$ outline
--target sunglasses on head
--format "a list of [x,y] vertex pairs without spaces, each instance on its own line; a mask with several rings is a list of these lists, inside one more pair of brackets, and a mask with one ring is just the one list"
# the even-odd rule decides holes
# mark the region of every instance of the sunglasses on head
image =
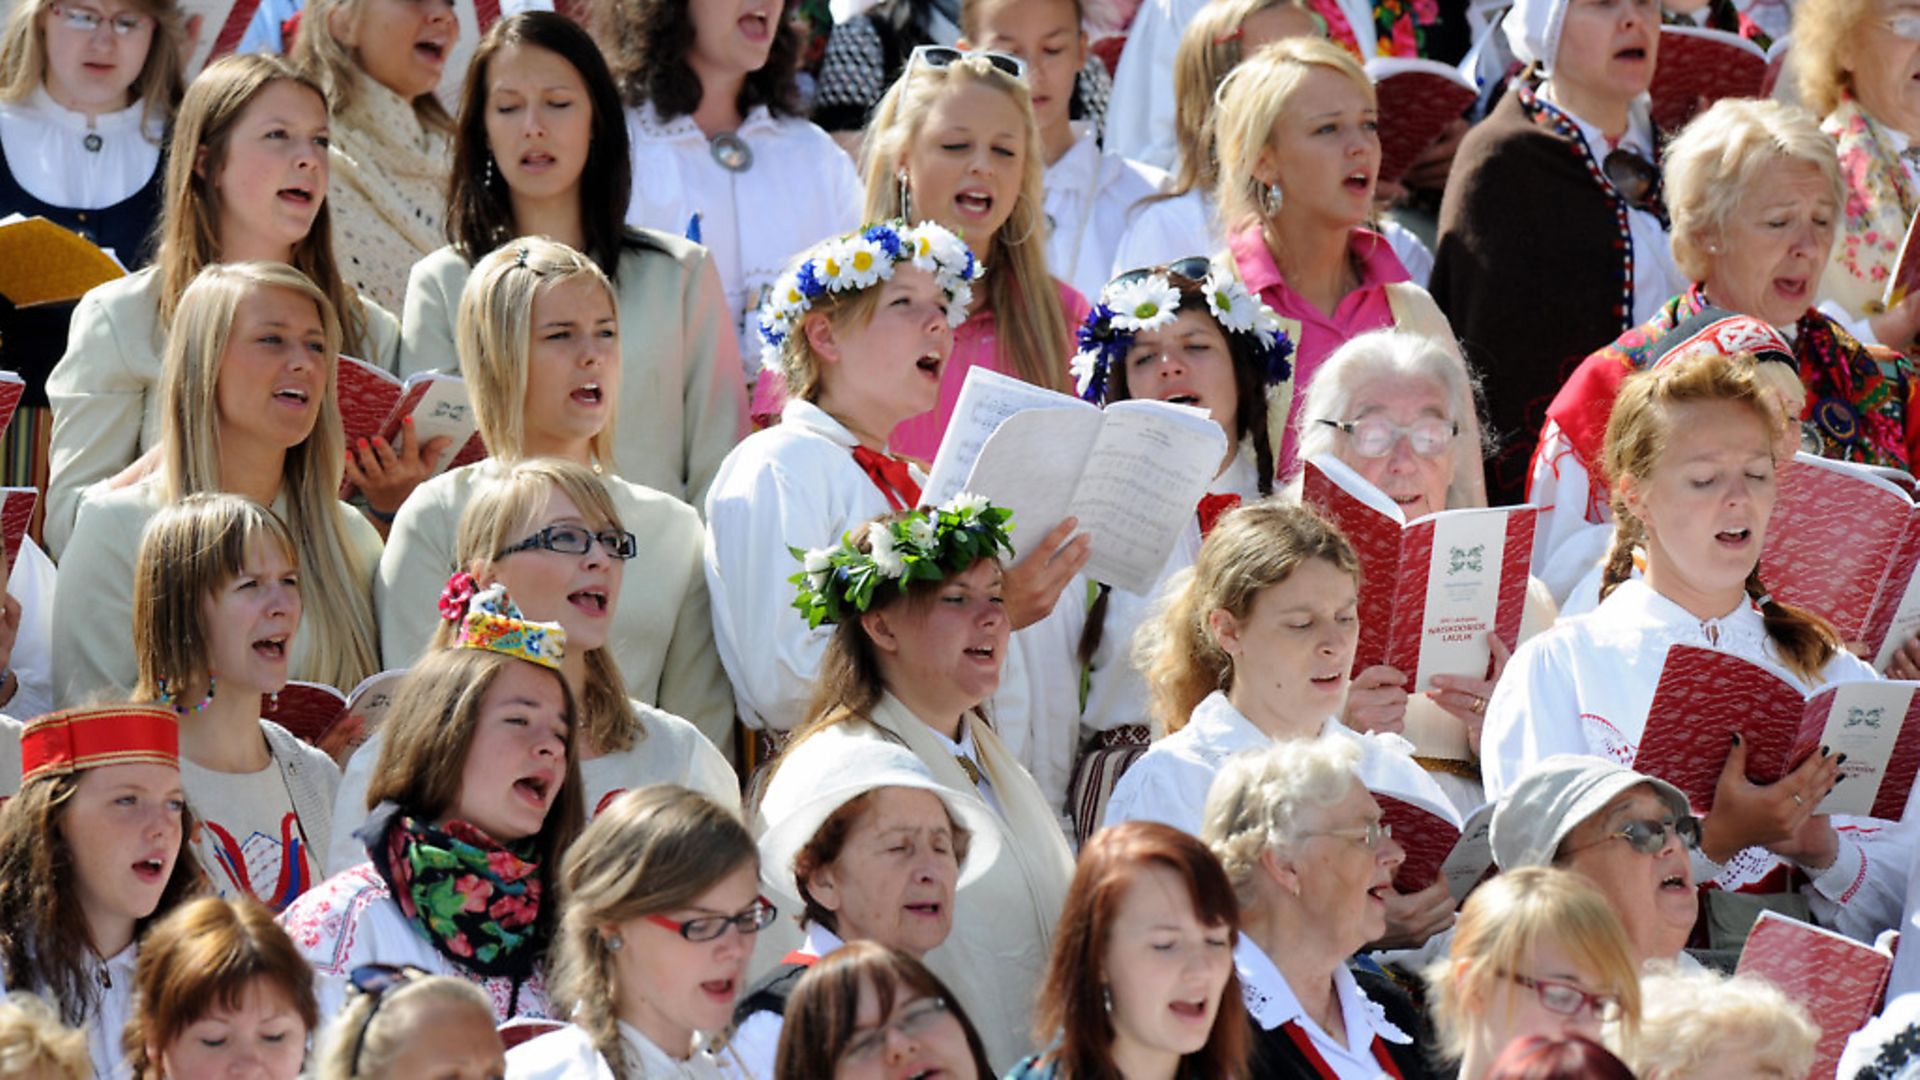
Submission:
[[349,974],[349,986],[355,994],[372,996],[372,1004],[364,1021],[356,1033],[351,1060],[350,1075],[359,1075],[359,1063],[366,1037],[366,1033],[389,991],[419,978],[426,977],[428,973],[417,966],[373,963],[355,967]]
[[910,73],[917,65],[933,69],[945,69],[962,60],[976,57],[985,59],[992,67],[1013,78],[1025,82],[1027,74],[1027,66],[1025,61],[1018,57],[1004,52],[988,50],[966,50],[944,45],[924,45],[913,48],[905,72]]
[[1205,256],[1190,256],[1166,264],[1132,269],[1119,274],[1110,281],[1104,291],[1127,287],[1156,274],[1163,274],[1170,279],[1179,278],[1195,284],[1203,283],[1213,270],[1210,259]]

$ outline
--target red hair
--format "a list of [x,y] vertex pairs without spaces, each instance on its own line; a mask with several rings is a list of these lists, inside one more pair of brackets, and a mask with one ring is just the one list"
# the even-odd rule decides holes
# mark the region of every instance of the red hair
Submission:
[[[1082,1080],[1120,1075],[1110,1055],[1115,1033],[1105,1000],[1105,958],[1111,930],[1123,898],[1147,865],[1171,870],[1184,881],[1200,924],[1227,927],[1231,941],[1238,939],[1238,903],[1225,871],[1209,849],[1190,834],[1156,822],[1132,821],[1098,831],[1082,849],[1063,909],[1049,967],[1037,1006],[1035,1040],[1045,1046],[1059,1034],[1058,1046],[1043,1056],[1041,1064],[1053,1064],[1058,1080]],[[1237,974],[1230,971],[1209,1039],[1200,1050],[1182,1059],[1179,1074],[1238,1079],[1249,1076],[1250,1036]]]

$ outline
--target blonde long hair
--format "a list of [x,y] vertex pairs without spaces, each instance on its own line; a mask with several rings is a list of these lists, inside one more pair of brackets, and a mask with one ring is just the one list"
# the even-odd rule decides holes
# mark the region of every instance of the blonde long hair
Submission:
[[[160,281],[158,327],[169,328],[184,290],[202,269],[221,260],[218,232],[219,198],[212,179],[224,167],[235,124],[260,91],[275,81],[288,81],[308,89],[325,104],[326,96],[318,83],[302,75],[281,58],[265,54],[238,54],[224,57],[208,66],[188,87],[177,111],[166,160],[166,172],[155,262]],[[340,349],[361,356],[368,345],[367,317],[359,299],[340,276],[333,252],[330,207],[323,200],[306,237],[294,246],[290,263],[323,291],[341,323]]]
[[[176,0],[129,0],[138,11],[154,20],[154,30],[143,66],[129,89],[136,100],[143,104],[143,128],[153,133],[162,130],[180,103],[185,86],[183,53],[186,17]],[[21,102],[44,84],[47,72],[47,51],[41,19],[59,0],[29,0],[16,3],[0,38],[0,101]]]
[[133,697],[141,701],[161,700],[163,681],[174,693],[211,678],[210,656],[212,631],[204,614],[204,603],[244,571],[248,555],[264,542],[277,546],[290,561],[298,561],[298,548],[290,531],[271,511],[241,496],[204,491],[163,507],[144,529],[134,572],[133,639],[138,672]]
[[[334,37],[330,23],[333,16],[339,13],[353,25],[364,19],[371,0],[312,0],[301,19],[301,29],[289,58],[302,74],[319,85],[333,112],[345,112],[355,100],[357,77],[364,71],[356,53]],[[453,120],[432,89],[410,102],[419,122],[430,130],[451,136],[454,129]]]
[[[1752,355],[1743,353],[1732,357],[1710,354],[1686,356],[1670,364],[1631,376],[1622,386],[1608,421],[1604,454],[1605,473],[1612,485],[1611,505],[1615,516],[1614,533],[1603,573],[1600,595],[1603,599],[1633,574],[1633,551],[1647,539],[1645,524],[1635,516],[1627,500],[1625,479],[1646,482],[1658,466],[1672,432],[1671,408],[1684,403],[1726,402],[1748,408],[1770,434],[1781,427],[1773,397],[1760,385]],[[1818,683],[1823,668],[1841,646],[1837,633],[1820,616],[1774,599],[1761,580],[1758,560],[1745,583],[1746,594],[1760,605],[1766,630],[1786,667],[1810,683]]]
[[1353,548],[1334,526],[1305,506],[1269,498],[1238,508],[1221,518],[1202,545],[1193,567],[1176,578],[1170,593],[1152,618],[1142,625],[1135,640],[1135,665],[1144,673],[1150,696],[1150,713],[1168,734],[1185,726],[1194,708],[1212,692],[1231,688],[1233,678],[1232,660],[1216,641],[1207,623],[1211,611],[1224,610],[1237,619],[1246,619],[1259,592],[1284,581],[1309,560],[1322,559],[1358,580],[1360,566]]
[[[460,517],[455,554],[455,564],[473,574],[492,563],[497,553],[525,536],[553,493],[561,494],[571,500],[584,518],[600,528],[624,529],[617,510],[601,479],[578,463],[550,457],[518,460],[477,489]],[[631,709],[611,646],[606,645],[584,652],[586,676],[579,707],[579,735],[599,754],[629,750],[645,733]],[[441,619],[431,642],[434,649],[453,645],[454,623]]]
[[897,174],[904,169],[908,151],[934,105],[952,88],[981,83],[1007,95],[1015,104],[1025,126],[1024,164],[1019,191],[1012,214],[983,252],[969,240],[985,266],[984,308],[994,314],[1005,367],[1024,381],[1068,393],[1067,360],[1072,334],[1057,286],[1047,266],[1044,200],[1044,155],[1026,83],[998,69],[983,57],[968,57],[943,68],[915,66],[896,81],[876,106],[861,150],[866,196],[862,220],[881,221],[905,217]]
[[174,503],[194,493],[221,491],[218,386],[221,368],[239,306],[259,289],[280,287],[314,303],[325,329],[326,370],[317,418],[307,439],[286,452],[282,484],[286,507],[285,522],[296,543],[298,567],[306,594],[318,600],[304,612],[302,632],[311,636],[314,667],[306,676],[347,688],[379,670],[376,626],[367,586],[374,568],[363,565],[351,542],[338,492],[343,472],[343,435],[333,379],[341,331],[329,298],[298,270],[280,263],[246,262],[208,265],[184,291],[169,338],[162,371],[162,459],[158,486],[162,503]]
[[565,855],[559,883],[564,912],[550,960],[549,998],[557,1014],[569,1016],[590,1036],[616,1080],[628,1080],[617,1022],[619,1005],[613,951],[602,928],[686,906],[744,865],[758,866],[758,851],[750,834],[733,814],[700,794],[670,783],[631,790],[616,799],[588,825]]
[[1218,171],[1212,126],[1215,96],[1223,79],[1246,58],[1241,30],[1246,20],[1256,13],[1278,7],[1297,7],[1310,12],[1300,0],[1211,0],[1198,11],[1183,33],[1174,59],[1173,80],[1175,99],[1175,143],[1179,153],[1178,168],[1170,191],[1155,198],[1169,198],[1197,190],[1211,194],[1217,185]]
[[1339,46],[1320,38],[1287,38],[1270,44],[1233,70],[1222,82],[1215,97],[1212,120],[1218,159],[1216,201],[1221,223],[1233,230],[1264,219],[1264,184],[1254,175],[1259,159],[1270,144],[1274,128],[1313,68],[1327,68],[1347,77],[1362,89],[1370,107],[1377,101],[1371,80],[1351,54]]
[[[565,244],[534,235],[510,241],[476,262],[461,294],[456,325],[456,343],[461,373],[469,387],[482,440],[493,458],[510,461],[525,457],[524,404],[529,383],[533,303],[543,291],[582,277],[603,287],[618,317],[619,300],[609,279],[591,259]],[[590,444],[597,467],[613,464],[614,432],[617,414],[615,409]],[[620,352],[616,347],[613,362],[619,363]]]

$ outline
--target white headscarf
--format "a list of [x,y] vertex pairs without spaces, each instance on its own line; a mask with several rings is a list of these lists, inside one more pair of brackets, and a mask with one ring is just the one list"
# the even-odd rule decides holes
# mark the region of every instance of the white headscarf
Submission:
[[1501,24],[1509,46],[1517,59],[1523,64],[1539,63],[1543,73],[1550,74],[1557,52],[1569,0],[1516,0]]

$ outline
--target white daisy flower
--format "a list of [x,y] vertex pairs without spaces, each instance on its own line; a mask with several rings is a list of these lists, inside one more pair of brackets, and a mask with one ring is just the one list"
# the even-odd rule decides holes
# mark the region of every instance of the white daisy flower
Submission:
[[1105,299],[1107,304],[1115,313],[1111,323],[1115,328],[1130,333],[1159,329],[1177,318],[1180,295],[1164,274],[1152,274],[1143,279],[1123,285],[1110,291]]
[[1101,358],[1100,353],[1083,351],[1076,354],[1070,362],[1070,370],[1075,380],[1076,392],[1082,395],[1086,393],[1096,371]]
[[838,257],[842,260],[839,288],[863,289],[891,276],[894,264],[876,242],[860,237],[854,237],[839,245]]
[[822,591],[829,582],[832,565],[831,556],[834,550],[823,548],[808,550],[804,559],[803,568],[807,575],[809,588],[816,593]]
[[972,288],[963,282],[955,284],[952,288],[949,302],[946,308],[947,322],[952,327],[957,327],[966,321],[973,298]]
[[1260,306],[1237,279],[1217,266],[1206,280],[1203,286],[1211,313],[1222,328],[1232,332],[1246,332],[1255,329]]
[[969,520],[989,506],[989,501],[983,496],[975,493],[963,491],[955,496],[942,510],[958,514],[964,520]]
[[908,523],[908,537],[911,544],[923,552],[931,552],[937,535],[937,525],[931,517],[923,516],[914,519]]
[[891,528],[881,522],[874,522],[869,527],[868,536],[871,547],[871,555],[877,572],[884,578],[898,579],[904,576],[906,569],[904,561],[897,549]]

